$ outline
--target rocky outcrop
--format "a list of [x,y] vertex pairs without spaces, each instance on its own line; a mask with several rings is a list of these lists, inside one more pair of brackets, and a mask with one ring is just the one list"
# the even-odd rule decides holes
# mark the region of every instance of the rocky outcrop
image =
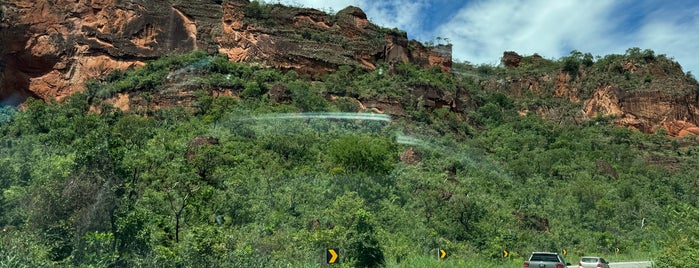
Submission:
[[422,156],[420,152],[413,147],[409,147],[409,148],[405,150],[401,153],[400,158],[401,162],[405,163],[409,165],[415,165],[419,164],[422,160]]
[[501,62],[503,63],[505,67],[512,68],[514,68],[519,67],[523,57],[517,53],[513,51],[507,51],[503,53],[503,57],[501,58]]
[[0,99],[15,103],[30,95],[46,100],[55,99],[59,100],[82,89],[84,82],[91,78],[107,74],[116,69],[137,68],[145,61],[168,53],[188,51],[207,47],[207,43],[199,40],[206,38],[204,33],[198,29],[192,14],[199,10],[210,10],[200,14],[211,14],[197,19],[213,21],[217,12],[212,3],[186,4],[178,5],[168,2],[105,0],[100,1],[46,0],[29,1],[21,0],[12,0],[2,5],[3,14],[0,32],[1,61],[7,63],[0,67],[0,78]]
[[575,105],[579,105],[580,109],[572,112],[570,108],[536,104],[520,108],[520,115],[533,111],[543,117],[557,121],[567,120],[576,123],[600,117],[608,117],[615,125],[636,129],[645,133],[654,133],[661,130],[671,136],[678,137],[699,134],[699,84],[692,78],[688,77],[677,63],[663,56],[656,56],[645,58],[635,58],[630,55],[618,55],[590,66],[581,65],[572,75],[571,70],[565,71],[561,69],[551,72],[537,72],[527,71],[541,66],[527,66],[522,62],[542,60],[539,56],[524,57],[512,52],[504,52],[502,62],[512,70],[511,75],[499,79],[481,81],[481,86],[487,89],[505,93],[516,98],[524,98],[533,94],[553,97],[566,100]]
[[699,126],[693,123],[688,122],[681,120],[675,120],[671,121],[664,122],[663,126],[667,131],[668,135],[673,136],[679,137],[683,137],[689,135],[699,135]]
[[646,133],[653,133],[662,128],[669,136],[684,136],[688,134],[696,133],[696,127],[699,116],[697,97],[696,92],[689,92],[672,94],[662,91],[636,91],[622,90],[612,85],[606,85],[594,90],[583,106],[583,113],[590,119],[601,115],[612,116],[617,125],[634,128]]
[[261,4],[244,0],[155,1],[135,0],[8,0],[0,3],[0,100],[5,103],[19,103],[29,96],[60,100],[83,89],[84,82],[91,78],[104,75],[116,69],[139,68],[145,61],[164,55],[198,49],[227,55],[231,61],[250,61],[273,67],[295,70],[300,74],[317,75],[331,72],[342,65],[360,66],[367,69],[375,69],[377,61],[394,62],[414,62],[426,67],[438,66],[448,73],[451,67],[451,46],[425,47],[418,43],[409,43],[405,33],[381,28],[369,22],[361,9],[354,7],[343,9],[334,16],[312,9]]
[[442,46],[427,48],[414,41],[409,42],[405,33],[381,28],[369,22],[364,12],[359,8],[350,6],[340,11],[332,18],[323,12],[314,9],[285,7],[281,5],[273,5],[248,16],[243,15],[250,12],[250,6],[244,1],[223,4],[223,20],[222,35],[215,39],[220,44],[219,53],[227,55],[229,59],[236,61],[253,61],[262,62],[266,65],[284,69],[293,69],[299,73],[315,76],[335,71],[338,66],[347,65],[359,66],[371,70],[376,69],[376,63],[380,60],[390,63],[412,62],[425,67],[438,66],[445,72],[451,72],[451,47]]

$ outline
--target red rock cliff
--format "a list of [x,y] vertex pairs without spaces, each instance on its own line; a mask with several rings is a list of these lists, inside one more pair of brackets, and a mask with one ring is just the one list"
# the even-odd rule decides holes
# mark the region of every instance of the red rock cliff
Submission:
[[[601,59],[589,66],[580,65],[573,76],[569,71],[559,70],[552,72],[530,72],[523,68],[532,68],[543,60],[538,56],[523,57],[513,52],[505,52],[502,58],[504,65],[508,67],[508,75],[499,81],[485,81],[481,83],[485,88],[503,92],[517,98],[532,94],[548,95],[574,103],[581,110],[571,111],[569,107],[561,109],[553,106],[526,107],[526,111],[534,111],[543,117],[558,121],[572,120],[580,122],[602,116],[610,117],[613,123],[619,126],[633,128],[645,133],[654,133],[661,129],[671,136],[682,136],[699,133],[699,84],[683,72],[681,66],[663,55],[648,54],[643,57],[635,54],[617,55]],[[529,67],[519,65],[524,59],[528,60]]]
[[4,103],[20,103],[29,96],[60,100],[69,95],[82,90],[84,82],[91,78],[107,74],[114,70],[142,66],[145,61],[170,53],[183,52],[199,49],[227,55],[232,61],[252,61],[275,67],[295,70],[300,73],[315,75],[331,72],[341,65],[355,65],[373,69],[378,61],[393,62],[410,61],[426,66],[438,66],[448,73],[451,67],[451,47],[427,48],[423,46],[408,46],[407,34],[381,28],[369,22],[361,8],[349,7],[332,16],[314,9],[288,7],[280,5],[251,5],[248,0],[151,1],[141,0],[6,0],[0,4],[0,101]]

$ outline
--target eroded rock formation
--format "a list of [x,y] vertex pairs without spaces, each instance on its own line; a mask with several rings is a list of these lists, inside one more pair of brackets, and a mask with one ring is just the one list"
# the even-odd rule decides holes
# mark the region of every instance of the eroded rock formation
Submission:
[[116,69],[123,69],[142,66],[144,61],[167,53],[189,51],[201,47],[197,37],[202,35],[190,14],[195,14],[194,9],[214,9],[211,4],[180,6],[168,3],[145,1],[127,1],[107,0],[97,1],[41,0],[35,1],[11,0],[3,5],[0,42],[0,59],[7,64],[1,66],[0,86],[0,99],[12,102],[20,101],[27,96],[34,96],[45,100],[52,99],[59,100],[81,89],[84,82],[90,78],[105,75]]
[[253,5],[247,0],[152,1],[138,0],[9,0],[1,3],[0,34],[0,100],[4,103],[18,103],[31,95],[45,100],[54,99],[60,100],[83,89],[84,82],[91,78],[105,75],[116,69],[136,68],[143,65],[145,61],[170,53],[183,52],[199,49],[227,55],[231,61],[252,61],[279,68],[295,70],[302,74],[316,75],[331,72],[341,65],[352,65],[374,70],[377,61],[396,62],[410,61],[426,66],[438,66],[448,73],[451,67],[451,47],[443,46],[428,48],[421,45],[410,46],[405,33],[383,29],[369,22],[361,8],[349,7],[332,16],[318,10],[277,5]]
[[[581,107],[580,111],[568,115],[570,109],[543,105],[527,107],[519,112],[523,115],[532,112],[546,118],[556,120],[571,120],[578,123],[600,117],[608,117],[618,126],[636,129],[645,133],[654,133],[662,129],[670,136],[696,135],[699,131],[699,84],[683,72],[681,66],[672,60],[662,57],[656,57],[645,59],[633,59],[626,57],[618,62],[608,62],[602,68],[598,66],[594,68],[582,66],[574,74],[561,70],[553,72],[522,72],[496,80],[481,81],[481,86],[487,89],[505,93],[516,98],[525,97],[532,94],[545,95],[549,94],[557,98],[565,99]],[[520,64],[527,59],[513,52],[504,52],[502,61],[509,68],[528,68]],[[535,55],[531,58],[541,58]]]

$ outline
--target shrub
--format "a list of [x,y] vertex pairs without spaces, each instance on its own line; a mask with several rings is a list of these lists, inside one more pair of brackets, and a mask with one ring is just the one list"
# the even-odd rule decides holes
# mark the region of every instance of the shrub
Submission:
[[344,112],[356,112],[360,109],[358,102],[351,98],[345,97],[339,97],[335,102],[335,104],[339,111]]
[[573,78],[577,77],[577,76],[579,72],[580,62],[577,58],[571,57],[565,57],[563,61],[563,71],[564,71],[570,74]]
[[585,53],[582,59],[582,64],[586,67],[591,67],[594,63],[593,57],[591,53]]
[[241,97],[246,98],[256,98],[264,94],[264,90],[260,84],[254,81],[250,81],[250,82],[245,83],[244,89],[241,93]]
[[293,81],[289,83],[288,82],[287,87],[291,93],[291,97],[294,104],[302,110],[306,112],[321,111],[326,111],[328,104],[327,100],[323,98],[318,90],[309,83],[302,81]]
[[268,19],[270,16],[271,7],[257,0],[254,0],[249,2],[245,9],[245,14],[247,17],[264,20]]

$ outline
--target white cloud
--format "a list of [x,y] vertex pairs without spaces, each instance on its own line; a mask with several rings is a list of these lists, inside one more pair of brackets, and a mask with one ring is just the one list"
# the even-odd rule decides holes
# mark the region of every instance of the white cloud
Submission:
[[635,38],[642,48],[651,48],[658,54],[665,54],[669,57],[672,57],[682,65],[684,71],[691,71],[696,75],[699,71],[699,57],[695,56],[699,49],[699,15],[699,7],[687,10],[667,10],[650,13],[647,21],[636,34]]
[[[601,0],[591,1],[569,0],[475,0],[463,1],[462,7],[451,18],[435,17],[428,10],[439,5],[441,0],[417,0],[411,1],[391,0],[268,0],[264,2],[307,7],[336,12],[350,5],[356,6],[364,10],[371,22],[384,27],[400,29],[406,31],[411,39],[429,40],[437,36],[448,38],[453,45],[454,60],[464,60],[474,63],[498,64],[503,51],[512,50],[524,55],[539,54],[547,58],[557,58],[567,55],[573,49],[595,55],[622,54],[630,47],[647,48],[676,59],[686,71],[690,70],[699,75],[699,58],[694,55],[699,49],[699,9],[693,1],[667,2],[663,0]],[[436,22],[442,24],[435,29],[424,29],[428,21],[430,26]]]
[[428,4],[426,0],[414,1],[406,1],[394,0],[392,1],[375,1],[367,3],[365,12],[372,22],[383,27],[396,28],[406,31],[409,35],[416,34],[419,29],[419,25],[424,20],[426,15],[424,11]]
[[504,1],[491,0],[474,2],[462,8],[456,16],[439,28],[440,35],[449,37],[454,45],[454,58],[477,63],[488,63],[497,64],[504,51],[509,50],[528,55],[537,53],[545,57],[556,58],[568,54],[573,48],[585,52],[595,52],[609,46],[612,41],[603,37],[608,35],[607,21],[613,6],[613,1],[570,1],[566,0],[550,1],[545,0],[527,1]]

